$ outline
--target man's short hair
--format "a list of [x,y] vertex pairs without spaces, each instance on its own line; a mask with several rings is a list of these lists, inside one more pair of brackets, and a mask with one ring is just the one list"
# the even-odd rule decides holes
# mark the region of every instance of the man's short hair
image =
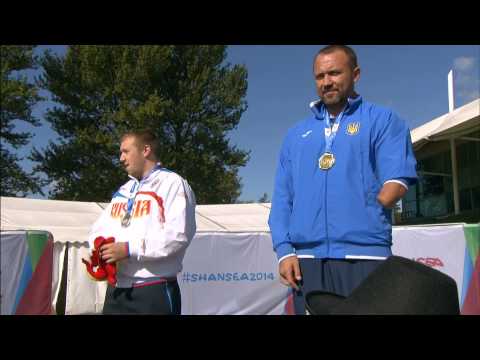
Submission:
[[160,159],[159,148],[159,144],[158,139],[153,131],[149,129],[142,129],[140,130],[128,131],[122,135],[121,140],[122,142],[126,138],[131,137],[135,137],[135,142],[138,148],[141,149],[146,145],[150,146],[154,154],[156,159]]
[[352,70],[356,68],[358,65],[357,58],[356,54],[352,48],[346,45],[328,45],[319,50],[314,59],[314,63],[319,55],[324,54],[328,54],[339,50],[344,52],[348,57],[350,65]]

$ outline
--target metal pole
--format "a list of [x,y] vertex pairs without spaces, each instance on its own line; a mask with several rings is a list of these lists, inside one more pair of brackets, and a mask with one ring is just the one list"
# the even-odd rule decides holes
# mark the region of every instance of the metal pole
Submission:
[[453,189],[454,211],[455,215],[459,214],[460,212],[459,200],[458,181],[457,159],[456,154],[456,150],[454,137],[450,139],[451,157],[452,175]]
[[449,112],[451,112],[453,111],[455,107],[454,100],[454,93],[453,74],[453,70],[450,70],[449,74],[448,72],[448,92],[449,108]]
[[[459,199],[458,182],[458,177],[457,162],[455,142],[455,138],[450,138],[451,159],[452,173],[453,198],[454,202],[454,211],[455,215],[460,213]],[[450,114],[454,110],[455,106],[454,101],[454,94],[453,73],[452,69],[448,74],[448,88],[449,110]]]

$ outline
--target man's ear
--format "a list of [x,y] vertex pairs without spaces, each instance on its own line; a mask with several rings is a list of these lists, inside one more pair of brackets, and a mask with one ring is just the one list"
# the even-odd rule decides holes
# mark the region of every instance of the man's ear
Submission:
[[152,151],[152,147],[149,145],[145,145],[144,147],[143,154],[145,158],[147,158],[151,155]]
[[353,71],[354,81],[355,83],[359,80],[361,71],[359,67],[357,66]]

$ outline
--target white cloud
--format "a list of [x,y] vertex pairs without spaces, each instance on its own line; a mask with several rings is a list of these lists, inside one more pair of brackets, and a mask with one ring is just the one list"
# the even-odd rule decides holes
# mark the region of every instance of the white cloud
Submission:
[[454,66],[455,70],[460,71],[460,72],[467,71],[473,68],[475,64],[475,61],[479,62],[473,57],[460,57],[454,59]]
[[473,57],[459,57],[454,60],[454,83],[456,96],[458,104],[456,104],[457,107],[472,101],[480,97],[480,87],[479,58]]
[[455,84],[458,86],[464,86],[469,84],[473,80],[471,76],[469,74],[463,73],[456,73],[455,76]]

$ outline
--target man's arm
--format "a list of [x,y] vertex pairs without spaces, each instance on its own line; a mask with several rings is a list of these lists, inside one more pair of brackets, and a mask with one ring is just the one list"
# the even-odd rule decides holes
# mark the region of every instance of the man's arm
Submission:
[[94,248],[94,240],[99,236],[104,236],[104,230],[105,224],[108,220],[109,219],[112,207],[112,202],[110,202],[108,206],[102,211],[100,217],[95,221],[90,230],[88,237],[89,250],[90,254],[90,256]]
[[375,147],[376,169],[378,180],[383,186],[377,196],[377,200],[386,208],[392,208],[399,199],[404,196],[408,189],[408,186],[413,184],[417,181],[416,166],[416,161],[411,141],[410,132],[406,122],[398,117],[395,113],[391,113],[384,120],[378,122],[378,127],[375,131]]
[[407,191],[406,187],[395,182],[386,182],[381,189],[376,199],[381,203],[383,207],[388,208],[393,208],[398,201],[405,195]]
[[274,191],[272,201],[271,210],[268,223],[271,231],[273,246],[279,260],[279,269],[280,281],[285,285],[290,286],[298,290],[297,282],[301,280],[299,263],[294,249],[290,241],[288,231],[292,209],[293,197],[293,192],[291,174],[291,166],[288,154],[287,140],[285,139],[280,155],[276,173]]

